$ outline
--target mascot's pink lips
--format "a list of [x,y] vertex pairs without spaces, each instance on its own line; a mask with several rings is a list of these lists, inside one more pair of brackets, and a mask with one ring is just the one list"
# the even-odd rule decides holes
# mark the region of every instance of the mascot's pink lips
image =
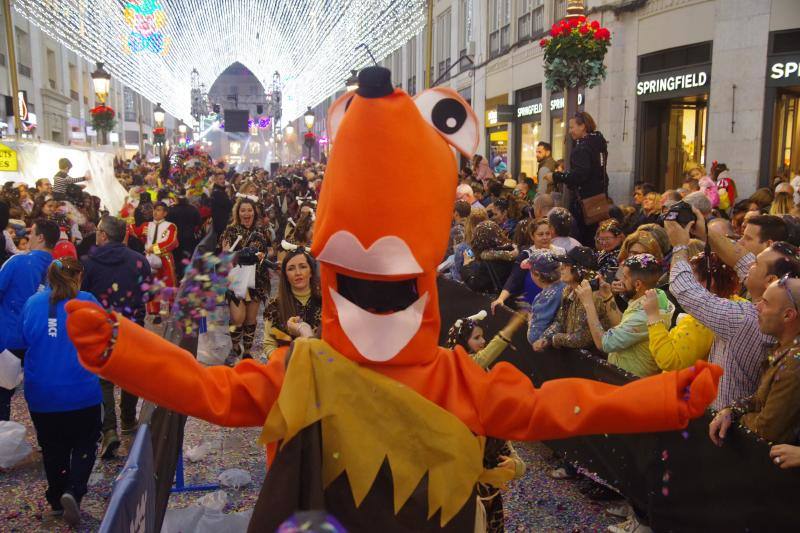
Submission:
[[[329,238],[318,258],[320,262],[344,269],[356,276],[337,273],[337,290],[330,286],[329,292],[337,312],[339,322],[344,332],[362,356],[369,360],[379,362],[388,361],[403,349],[419,330],[428,298],[428,293],[419,296],[417,289],[417,276],[423,272],[406,243],[397,236],[388,236],[378,239],[366,250],[355,235],[346,231],[339,231]],[[383,281],[375,280],[373,276],[390,276],[396,279]],[[371,279],[356,277],[360,273],[369,275]]]

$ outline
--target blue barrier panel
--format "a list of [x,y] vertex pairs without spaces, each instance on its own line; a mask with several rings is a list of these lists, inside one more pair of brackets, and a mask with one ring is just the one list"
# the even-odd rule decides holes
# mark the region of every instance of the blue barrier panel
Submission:
[[99,530],[100,533],[155,533],[155,486],[153,454],[149,427],[144,423],[139,429],[124,467],[116,479],[109,504]]

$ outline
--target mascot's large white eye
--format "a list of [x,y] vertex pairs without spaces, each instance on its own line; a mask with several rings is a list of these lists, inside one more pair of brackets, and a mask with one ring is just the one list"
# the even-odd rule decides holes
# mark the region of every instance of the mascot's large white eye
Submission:
[[330,137],[331,141],[333,141],[336,133],[355,94],[354,90],[345,94],[335,101],[328,111],[328,115],[326,123],[327,131]]
[[478,121],[471,107],[454,90],[447,88],[432,88],[421,93],[413,99],[423,117],[427,121],[443,136],[446,141],[466,156],[471,157],[478,147],[479,139]]

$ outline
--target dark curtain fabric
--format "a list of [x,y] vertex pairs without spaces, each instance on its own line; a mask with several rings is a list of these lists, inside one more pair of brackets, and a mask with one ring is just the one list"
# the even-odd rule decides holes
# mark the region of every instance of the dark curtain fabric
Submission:
[[[800,468],[782,471],[772,463],[768,455],[769,444],[739,429],[732,429],[723,448],[714,447],[708,436],[708,425],[711,418],[708,414],[694,421],[683,431],[646,434],[588,436],[545,442],[549,447],[567,459],[597,474],[629,499],[637,509],[647,511],[650,527],[657,531],[772,531],[795,530],[800,522],[800,512],[797,508],[797,496],[800,492]],[[526,341],[524,328],[517,331],[512,340],[516,350],[507,349],[498,360],[513,364],[529,377],[537,387],[547,380],[569,377],[579,377],[623,385],[635,377],[584,351],[570,350],[552,350],[535,353]],[[458,282],[439,279],[439,296],[443,335],[457,318],[489,307],[490,299],[472,292]],[[509,311],[499,308],[493,317],[491,313],[482,323],[487,339],[497,333],[510,319]]]

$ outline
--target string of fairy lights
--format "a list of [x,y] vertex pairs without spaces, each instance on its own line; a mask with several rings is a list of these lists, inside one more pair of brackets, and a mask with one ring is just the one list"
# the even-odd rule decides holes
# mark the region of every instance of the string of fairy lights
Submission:
[[106,70],[151,101],[160,103],[168,113],[184,120],[191,120],[191,70],[197,69],[201,82],[210,87],[219,75],[234,62],[242,63],[268,88],[275,71],[280,73],[283,86],[283,116],[290,121],[342,88],[351,71],[372,63],[358,44],[365,43],[377,59],[386,57],[422,29],[425,18],[425,0],[14,0],[15,12],[85,59],[104,62]]

